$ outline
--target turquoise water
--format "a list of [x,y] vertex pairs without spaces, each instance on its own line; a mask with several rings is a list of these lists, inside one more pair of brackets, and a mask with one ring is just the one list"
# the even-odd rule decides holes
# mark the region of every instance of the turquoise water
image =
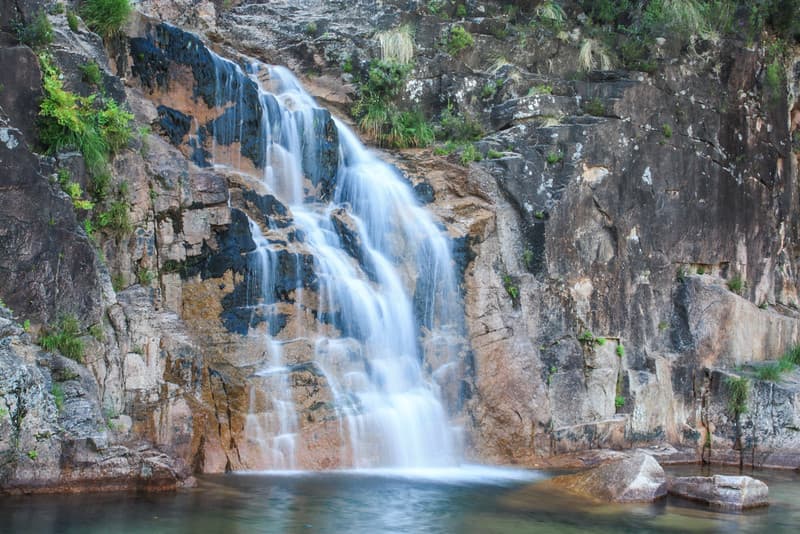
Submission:
[[[550,475],[539,472],[474,467],[466,469],[404,472],[385,471],[309,474],[242,474],[201,477],[197,488],[172,494],[154,495],[97,494],[56,496],[0,497],[0,532],[39,533],[222,533],[226,534],[315,532],[348,534],[388,532],[406,533],[649,532],[798,532],[800,523],[800,476],[791,472],[757,472],[752,474],[770,484],[771,507],[739,514],[714,512],[671,497],[653,505],[590,505],[538,489],[535,482]],[[681,473],[697,473],[697,468],[680,468]]]

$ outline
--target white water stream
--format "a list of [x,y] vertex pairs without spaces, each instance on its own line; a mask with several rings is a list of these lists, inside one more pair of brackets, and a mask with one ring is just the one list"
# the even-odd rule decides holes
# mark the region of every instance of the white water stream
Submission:
[[[249,76],[259,87],[262,110],[263,184],[289,208],[294,227],[313,257],[313,270],[320,284],[315,309],[335,312],[334,328],[319,326],[302,334],[312,347],[304,367],[323,375],[333,401],[342,446],[340,467],[390,467],[413,468],[454,465],[458,460],[456,437],[432,373],[452,365],[457,355],[436,356],[438,364],[426,364],[419,340],[421,324],[427,335],[443,339],[459,331],[461,308],[449,240],[416,200],[411,189],[398,172],[369,151],[346,126],[337,120],[339,162],[331,201],[325,203],[309,194],[310,181],[304,174],[304,153],[318,144],[319,107],[286,68],[253,65]],[[292,375],[294,362],[285,361],[283,347],[288,340],[275,338],[265,335],[266,360],[254,383],[263,390],[252,390],[245,435],[263,449],[261,465],[271,469],[298,469],[297,450],[303,437]],[[278,257],[269,236],[271,229],[250,220],[250,230],[257,249],[251,256],[250,275],[262,294],[253,296],[252,306],[275,307]],[[243,102],[241,79],[221,75],[217,88],[222,101]],[[335,214],[344,212],[356,237],[361,258],[359,262],[342,242],[341,228],[335,225]],[[302,283],[293,298],[294,314],[305,313]],[[245,76],[235,65],[219,58],[219,71]],[[240,125],[233,113],[231,119],[216,125],[227,130],[229,138]],[[268,408],[259,408],[258,393],[268,396]]]

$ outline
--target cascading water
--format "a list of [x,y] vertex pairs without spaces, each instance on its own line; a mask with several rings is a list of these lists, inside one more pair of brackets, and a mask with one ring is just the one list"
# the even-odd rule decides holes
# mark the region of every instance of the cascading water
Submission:
[[[311,347],[304,362],[286,361],[283,347],[299,339],[266,334],[264,367],[254,374],[245,434],[264,449],[259,465],[275,469],[298,468],[296,449],[301,437],[297,385],[291,374],[301,368],[322,376],[329,388],[342,448],[339,467],[414,467],[451,465],[458,460],[455,435],[437,385],[431,377],[456,361],[455,349],[449,351],[447,340],[460,332],[461,311],[449,240],[415,199],[411,189],[398,172],[367,150],[350,130],[339,121],[334,121],[339,156],[333,188],[325,194],[313,193],[314,146],[319,143],[321,110],[286,68],[252,65],[248,77],[256,84],[261,108],[258,139],[246,139],[241,119],[235,112],[225,113],[214,124],[213,138],[250,146],[251,159],[263,162],[262,184],[287,207],[297,239],[313,258],[313,271],[318,283],[317,295],[305,297],[301,284],[293,284],[292,312],[301,317],[308,312],[304,299],[313,299],[318,315],[312,327],[296,333]],[[281,229],[266,218],[263,227],[251,218],[248,225],[257,250],[250,255],[249,275],[252,287],[248,305],[268,315],[276,310],[280,240],[273,234]],[[218,101],[244,104],[245,76],[235,64],[215,57]],[[216,163],[241,168],[239,155],[215,143],[211,155]],[[420,340],[421,330],[435,346],[446,349],[426,360]]]

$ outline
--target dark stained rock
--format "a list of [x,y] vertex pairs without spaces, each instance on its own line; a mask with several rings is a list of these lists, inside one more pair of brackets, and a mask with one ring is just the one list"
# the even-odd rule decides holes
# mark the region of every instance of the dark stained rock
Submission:
[[191,126],[191,117],[179,111],[160,104],[158,107],[158,113],[160,118],[159,125],[174,145],[179,146],[183,141]]
[[314,187],[318,188],[317,197],[323,201],[331,200],[336,186],[335,180],[339,162],[338,131],[329,111],[321,109],[313,109],[313,142],[309,142],[309,136],[304,133],[300,136],[305,141],[302,147],[303,155],[303,171]]
[[32,50],[24,45],[14,47],[0,47],[0,65],[14,65],[14,68],[8,68],[0,69],[0,110],[8,116],[9,123],[20,130],[25,140],[32,144],[37,139],[36,126],[39,104],[42,98],[41,85],[41,77],[36,56]]
[[720,508],[730,510],[739,510],[765,506],[769,505],[769,495],[768,486],[762,481],[746,476],[731,476],[715,475],[710,477],[683,477],[671,478],[668,483],[668,490],[670,494],[690,500],[704,503],[714,508]]
[[0,194],[4,198],[0,208],[0,273],[0,296],[18,314],[33,321],[46,323],[56,320],[61,313],[73,313],[88,324],[98,323],[102,310],[98,266],[95,251],[85,234],[80,230],[71,201],[48,179],[49,169],[29,149],[21,132],[16,129],[0,126]]
[[547,482],[555,487],[584,497],[607,502],[651,502],[665,496],[667,492],[666,477],[662,468],[652,456],[642,453],[637,453],[625,459],[608,463],[581,473],[557,477]]

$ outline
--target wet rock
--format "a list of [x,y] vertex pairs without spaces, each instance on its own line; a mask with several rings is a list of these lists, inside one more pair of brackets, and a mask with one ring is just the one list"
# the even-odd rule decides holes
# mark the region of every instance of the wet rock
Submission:
[[665,496],[667,492],[666,477],[662,468],[652,456],[642,453],[637,453],[630,457],[603,465],[582,473],[557,477],[548,482],[555,487],[588,498],[609,502],[651,502]]
[[329,111],[316,108],[313,112],[313,131],[310,138],[314,140],[309,142],[309,133],[304,133],[306,141],[302,147],[303,155],[302,160],[304,173],[310,179],[311,183],[317,190],[316,196],[319,200],[326,201],[331,200],[336,186],[335,180],[339,162],[339,150],[338,131]]
[[769,505],[768,486],[762,481],[746,476],[730,476],[717,475],[709,477],[679,477],[670,479],[668,485],[668,491],[672,495],[707,504],[711,507],[732,510],[739,510],[765,506]]

